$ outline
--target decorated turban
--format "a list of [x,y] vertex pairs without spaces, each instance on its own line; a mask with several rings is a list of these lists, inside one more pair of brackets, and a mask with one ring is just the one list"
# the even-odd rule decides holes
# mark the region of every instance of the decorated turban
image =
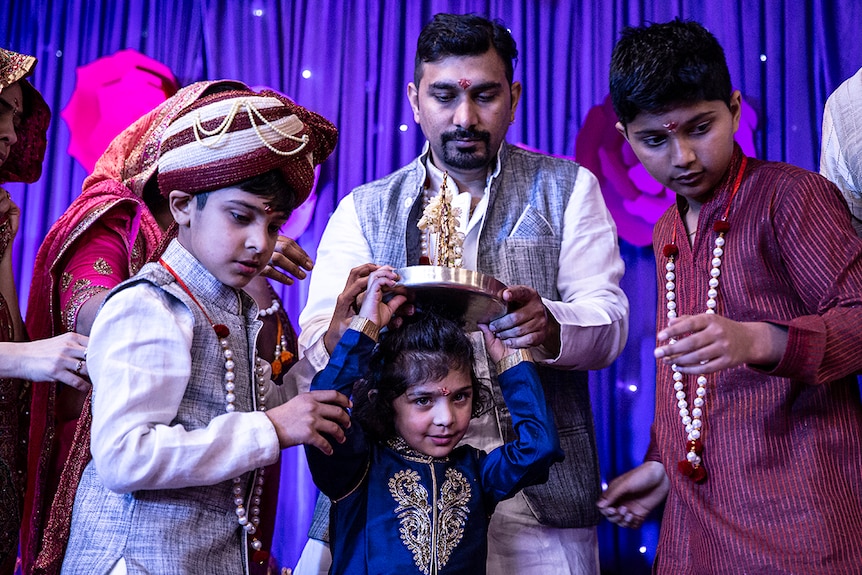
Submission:
[[279,170],[288,185],[296,195],[297,206],[307,198],[314,184],[314,168],[330,155],[337,141],[337,128],[323,117],[302,107],[283,95],[267,90],[257,93],[250,90],[230,90],[203,97],[171,122],[162,139],[158,171],[158,182],[161,192],[166,195],[175,190],[196,194],[231,186],[274,169]]
[[6,160],[0,167],[0,183],[9,182],[33,183],[40,177],[47,144],[47,132],[50,121],[50,111],[44,99],[30,84],[25,78],[31,74],[36,63],[36,57],[16,53],[0,47],[0,92],[16,83],[20,85],[23,96],[23,110],[20,127],[16,130],[17,141],[11,148],[10,153]]

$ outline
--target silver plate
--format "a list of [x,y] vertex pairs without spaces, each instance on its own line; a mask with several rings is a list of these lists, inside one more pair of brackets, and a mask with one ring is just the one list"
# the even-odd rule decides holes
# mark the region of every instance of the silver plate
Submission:
[[401,278],[397,285],[405,287],[408,300],[419,308],[437,308],[449,315],[462,318],[467,329],[474,330],[477,323],[487,323],[505,315],[507,307],[501,296],[507,286],[493,277],[473,270],[436,266],[421,265],[401,268],[396,271]]

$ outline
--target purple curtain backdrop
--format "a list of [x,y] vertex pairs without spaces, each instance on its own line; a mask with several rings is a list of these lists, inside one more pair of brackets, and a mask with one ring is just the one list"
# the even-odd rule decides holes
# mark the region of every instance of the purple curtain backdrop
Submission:
[[[385,0],[234,0],[128,0],[106,1],[6,0],[0,4],[0,46],[38,56],[40,62],[32,82],[43,93],[54,114],[43,176],[35,185],[9,185],[24,213],[15,251],[15,271],[22,301],[26,301],[35,253],[49,226],[79,192],[86,171],[66,154],[70,133],[59,115],[72,95],[76,67],[125,48],[135,49],[169,66],[182,84],[204,79],[235,78],[252,85],[275,87],[334,121],[340,130],[340,144],[321,172],[316,213],[299,243],[314,257],[317,241],[334,206],[352,187],[390,172],[414,158],[424,141],[406,100],[406,83],[411,79],[416,36],[424,23],[436,12],[472,12],[505,20],[521,50],[515,77],[524,84],[524,95],[508,138],[554,154],[574,155],[575,137],[590,107],[601,103],[607,92],[607,71],[612,47],[622,26],[681,17],[702,21],[724,44],[734,82],[758,113],[759,125],[755,138],[759,156],[817,169],[823,104],[830,92],[862,65],[862,53],[857,48],[862,6],[857,0],[762,0],[608,0],[602,3],[589,0],[414,0],[408,3]],[[653,359],[655,296],[652,250],[622,243],[627,270],[623,285],[632,302],[631,330],[626,350],[611,368],[592,374],[591,382],[602,470],[608,480],[639,463],[648,442],[655,387]],[[298,450],[287,453],[279,517],[282,538],[274,551],[285,565],[292,566],[304,541],[314,493]],[[656,518],[638,531],[619,530],[605,523],[600,528],[602,563],[606,573],[646,573],[654,553],[659,526]],[[307,296],[307,281],[283,291],[291,317],[296,318]]]

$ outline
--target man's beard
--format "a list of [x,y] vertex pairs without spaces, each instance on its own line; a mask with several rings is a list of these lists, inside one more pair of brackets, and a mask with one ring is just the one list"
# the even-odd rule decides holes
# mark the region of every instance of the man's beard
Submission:
[[[444,164],[456,168],[464,170],[472,170],[485,167],[490,163],[490,132],[459,128],[451,132],[443,133],[441,137],[441,142]],[[477,140],[471,143],[475,149],[484,143],[485,152],[484,154],[476,150],[469,152],[464,152],[448,147],[449,142],[465,139]]]

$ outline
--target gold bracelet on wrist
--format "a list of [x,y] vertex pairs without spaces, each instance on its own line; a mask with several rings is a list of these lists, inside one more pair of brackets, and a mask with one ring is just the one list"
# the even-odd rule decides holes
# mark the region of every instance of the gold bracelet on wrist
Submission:
[[496,365],[496,371],[498,375],[524,361],[534,362],[530,350],[529,349],[517,348],[513,353],[502,358]]
[[372,321],[367,318],[359,316],[354,316],[351,321],[349,328],[364,334],[377,343],[378,340],[380,328]]

